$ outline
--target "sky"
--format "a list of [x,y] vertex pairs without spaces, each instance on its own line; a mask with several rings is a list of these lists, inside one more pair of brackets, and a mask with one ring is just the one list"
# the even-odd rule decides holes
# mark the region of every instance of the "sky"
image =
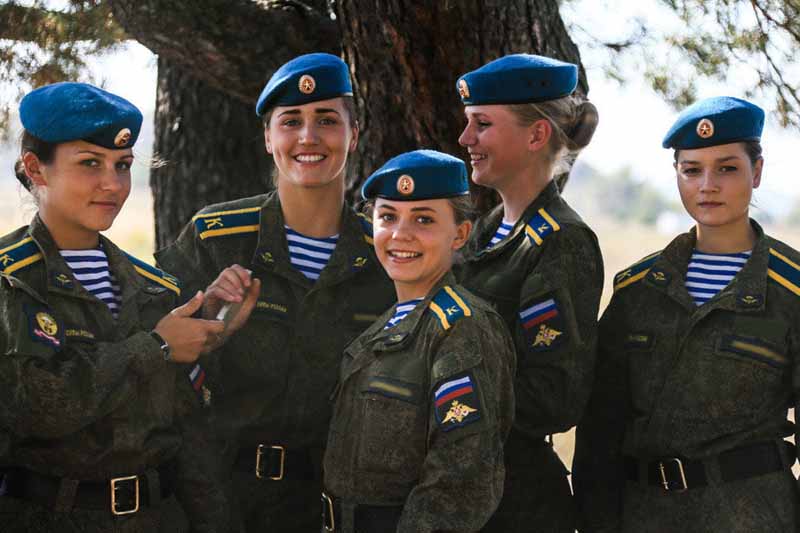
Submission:
[[[582,45],[588,36],[573,27],[572,34],[581,48],[582,61],[586,69],[590,87],[589,97],[599,109],[600,122],[592,142],[583,152],[580,159],[606,175],[629,167],[634,177],[651,182],[668,197],[678,201],[672,166],[672,152],[661,148],[661,139],[678,114],[657,96],[638,76],[636,63],[627,65],[624,70],[628,81],[622,85],[605,77],[602,66],[607,57]],[[574,0],[563,4],[562,13],[568,24],[577,24],[597,32],[597,37],[615,39],[628,33],[633,20],[642,18],[659,30],[671,29],[680,22],[654,0]],[[781,129],[769,116],[762,140],[765,150],[765,167],[762,186],[755,194],[756,202],[772,214],[782,215],[789,211],[800,198],[795,182],[793,152],[800,148],[800,131]],[[98,61],[92,67],[95,76],[104,80],[106,88],[130,100],[147,115],[152,115],[155,105],[156,81],[156,58],[149,50],[134,41],[121,50]],[[725,94],[742,97],[744,87],[735,85],[701,84],[700,97]],[[757,97],[750,100],[768,110],[773,104],[767,97]],[[147,121],[143,126],[142,139],[152,139],[152,123]],[[8,168],[10,162],[0,161],[1,168]]]

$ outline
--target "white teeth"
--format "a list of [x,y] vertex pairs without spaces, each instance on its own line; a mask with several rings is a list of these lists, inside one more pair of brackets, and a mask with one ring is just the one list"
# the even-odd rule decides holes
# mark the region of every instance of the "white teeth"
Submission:
[[483,154],[470,154],[470,157],[471,161],[477,161],[481,160],[486,159],[487,156]]
[[412,252],[391,251],[389,254],[394,257],[403,258],[410,258],[417,257],[421,255],[420,253]]
[[300,162],[317,162],[322,160],[326,157],[317,153],[312,155],[299,155],[295,156],[295,159]]

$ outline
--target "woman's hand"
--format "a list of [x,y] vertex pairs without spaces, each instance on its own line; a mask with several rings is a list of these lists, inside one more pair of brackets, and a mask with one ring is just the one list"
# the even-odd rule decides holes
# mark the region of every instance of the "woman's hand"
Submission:
[[191,363],[197,360],[201,352],[208,351],[208,347],[216,343],[226,327],[222,321],[191,318],[193,314],[200,309],[204,301],[204,294],[199,290],[194,297],[183,305],[174,309],[160,320],[154,330],[159,335],[166,341],[170,348],[170,355],[173,361],[180,363]]
[[247,321],[257,302],[260,291],[261,281],[252,277],[252,272],[237,264],[234,264],[222,271],[216,279],[206,290],[202,314],[205,319],[215,319],[223,307],[228,304],[232,306],[228,312],[234,314],[225,317],[225,330],[218,340],[209,349],[213,349],[224,343],[228,337],[242,327]]

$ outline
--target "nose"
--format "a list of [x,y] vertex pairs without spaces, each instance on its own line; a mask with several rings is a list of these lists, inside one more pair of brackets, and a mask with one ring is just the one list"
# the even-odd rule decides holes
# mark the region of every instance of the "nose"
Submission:
[[307,122],[302,128],[300,134],[300,140],[299,138],[301,144],[316,144],[318,141],[318,133],[316,130],[316,125],[312,122]]
[[112,166],[104,171],[101,179],[100,186],[102,190],[107,191],[115,192],[122,189],[122,183],[125,178],[116,168]]
[[392,235],[392,239],[398,241],[409,241],[413,239],[413,233],[411,221],[403,219],[400,219],[395,225]]
[[700,192],[712,192],[718,190],[718,187],[715,180],[715,175],[712,170],[706,169],[703,173],[700,184]]
[[469,122],[465,127],[458,139],[458,143],[463,147],[467,147],[475,144],[475,136],[473,130]]

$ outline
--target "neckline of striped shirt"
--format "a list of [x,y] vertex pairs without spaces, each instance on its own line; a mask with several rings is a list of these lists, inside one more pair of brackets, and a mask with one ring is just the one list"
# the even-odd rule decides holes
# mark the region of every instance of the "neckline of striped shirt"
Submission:
[[424,298],[418,298],[402,302],[401,302],[396,305],[394,314],[387,322],[383,330],[393,327],[403,320],[420,302],[424,300]]
[[96,249],[84,250],[58,250],[71,270],[74,276],[88,292],[106,304],[116,320],[121,302],[121,289],[116,279],[110,271],[107,255],[101,247]]
[[330,259],[338,241],[339,234],[320,239],[306,236],[285,225],[285,230],[290,256],[291,265],[309,279],[317,280]]
[[497,229],[494,235],[491,239],[487,247],[488,248],[492,247],[501,241],[510,233],[516,223],[503,219],[500,225]]
[[696,305],[700,306],[707,302],[727,286],[743,267],[751,255],[752,251],[729,254],[719,254],[703,253],[694,249],[688,267],[685,283],[687,290],[692,297]]

